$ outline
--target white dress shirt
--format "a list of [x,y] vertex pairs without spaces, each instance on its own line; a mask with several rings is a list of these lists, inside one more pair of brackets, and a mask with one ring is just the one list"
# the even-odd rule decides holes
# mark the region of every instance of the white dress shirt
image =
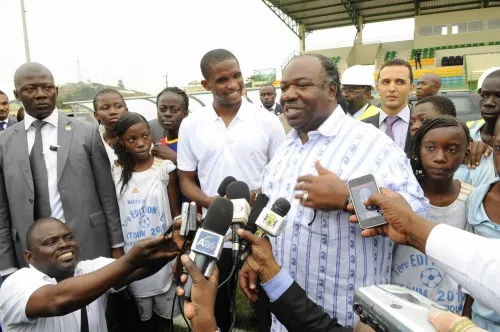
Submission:
[[[18,271],[5,280],[0,290],[0,319],[2,327],[5,331],[16,332],[59,332],[80,331],[81,327],[81,310],[77,310],[63,316],[59,316],[42,318],[28,318],[26,315],[26,307],[29,299],[34,292],[40,288],[47,285],[56,285],[58,281],[35,269],[32,265],[28,268],[23,268]],[[103,332],[107,331],[106,319],[105,314],[106,308],[107,292],[93,302],[86,306],[89,326],[89,332]],[[96,259],[79,262],[75,269],[74,276],[78,276],[94,272],[113,262],[114,259],[101,257]],[[108,292],[115,292],[111,288]]]
[[110,161],[111,169],[115,165],[115,161],[119,160],[118,159],[118,157],[116,154],[114,150],[104,139],[104,133],[105,132],[101,133],[101,138],[105,148],[107,154]]
[[366,103],[364,106],[353,115],[351,116],[354,118],[358,120],[359,120],[361,116],[362,116],[364,112],[368,107],[370,104],[371,103]]
[[[387,237],[361,238],[361,227],[348,222],[349,212],[336,210],[329,211],[304,207],[293,196],[297,193],[294,189],[299,176],[310,174],[316,175],[315,161],[319,160],[322,166],[335,173],[345,182],[367,174],[373,174],[379,186],[390,188],[402,194],[416,212],[423,213],[428,209],[428,202],[412,172],[410,164],[403,151],[396,146],[389,137],[373,126],[355,119],[345,114],[339,105],[329,118],[315,131],[309,132],[309,141],[303,145],[295,128],[288,135],[287,140],[282,144],[265,170],[262,185],[262,192],[270,197],[269,205],[273,204],[279,197],[285,197],[291,204],[291,208],[285,219],[286,223],[285,230],[279,237],[271,239],[274,255],[278,263],[306,292],[309,298],[332,317],[336,317],[341,325],[352,328],[359,319],[352,309],[354,291],[361,287],[376,284],[390,283],[392,256],[394,245]],[[273,332],[285,331],[284,327],[273,317]]]
[[262,108],[269,112],[270,113],[275,114],[276,106],[277,108],[278,103],[276,103],[269,109],[265,108],[264,105],[261,105],[261,109]]
[[[62,203],[58,188],[57,175],[57,151],[50,150],[50,146],[58,146],[58,120],[59,114],[56,108],[49,116],[41,121],[48,123],[42,127],[41,132],[43,144],[43,153],[47,170],[49,195],[51,210],[51,216],[65,222]],[[35,127],[31,125],[37,120],[26,112],[24,122],[25,128],[27,132],[28,150],[30,154],[34,144],[36,131]]]
[[426,247],[426,254],[434,260],[439,266],[445,270],[448,275],[466,289],[473,298],[500,314],[500,279],[498,276],[500,269],[500,259],[498,255],[500,251],[500,240],[486,238],[443,224],[439,224],[431,232],[427,240]]
[[[405,146],[409,128],[410,118],[410,110],[408,106],[407,106],[396,115],[401,119],[394,123],[393,126],[394,142],[405,152]],[[380,110],[379,125],[379,129],[385,133],[386,128],[386,124],[385,120],[389,115],[385,113],[383,109]]]

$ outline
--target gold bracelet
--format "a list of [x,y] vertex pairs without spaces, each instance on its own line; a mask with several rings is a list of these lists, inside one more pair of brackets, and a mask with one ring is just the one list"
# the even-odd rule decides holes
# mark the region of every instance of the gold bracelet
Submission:
[[464,332],[470,328],[474,326],[477,326],[467,317],[461,317],[452,324],[449,329],[449,332]]

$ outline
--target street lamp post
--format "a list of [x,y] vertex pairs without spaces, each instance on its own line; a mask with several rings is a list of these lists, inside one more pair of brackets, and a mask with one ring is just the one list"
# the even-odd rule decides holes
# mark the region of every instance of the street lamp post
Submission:
[[23,24],[24,40],[25,48],[26,62],[31,62],[30,55],[29,45],[28,38],[27,26],[26,22],[25,11],[24,0],[20,0],[21,4],[22,24]]

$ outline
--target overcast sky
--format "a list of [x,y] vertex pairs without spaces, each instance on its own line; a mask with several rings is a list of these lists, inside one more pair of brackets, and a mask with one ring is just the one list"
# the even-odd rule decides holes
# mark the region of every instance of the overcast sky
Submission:
[[[281,65],[292,52],[298,49],[298,39],[261,0],[48,0],[25,0],[31,59],[47,66],[53,73],[57,84],[76,82],[78,77],[77,62],[79,57],[83,79],[105,84],[116,85],[118,79],[122,79],[128,89],[133,89],[155,94],[164,87],[164,74],[169,73],[169,85],[187,86],[188,82],[201,79],[199,61],[206,52],[215,48],[225,48],[233,52],[239,60],[245,77],[250,75],[254,69],[276,68],[279,73]],[[25,61],[20,5],[20,0],[0,0],[0,11],[2,18],[0,29],[2,44],[0,54],[0,90],[4,90],[11,98],[13,88],[12,77],[17,67]],[[355,27],[348,27],[314,32],[306,38],[306,48],[332,48],[340,42],[352,41],[355,35]],[[414,27],[413,19],[365,25],[364,39],[388,38],[396,30],[398,35],[412,35]]]

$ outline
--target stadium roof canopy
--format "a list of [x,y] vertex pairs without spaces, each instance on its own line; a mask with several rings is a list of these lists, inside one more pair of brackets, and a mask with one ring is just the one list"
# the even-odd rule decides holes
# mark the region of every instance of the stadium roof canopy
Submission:
[[261,0],[301,39],[301,34],[318,30],[354,25],[359,32],[364,24],[369,23],[416,17],[414,16],[483,8],[490,6],[500,6],[500,1],[488,0]]

